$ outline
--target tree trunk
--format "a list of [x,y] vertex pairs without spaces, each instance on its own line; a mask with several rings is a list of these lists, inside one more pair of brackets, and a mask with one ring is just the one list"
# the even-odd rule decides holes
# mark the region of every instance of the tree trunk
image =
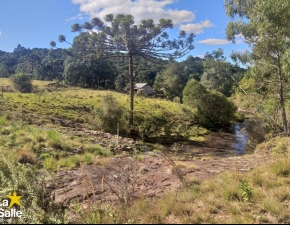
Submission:
[[133,66],[133,57],[131,53],[129,53],[129,66],[130,82],[130,110],[129,123],[131,127],[133,124],[133,118],[134,102],[134,83]]
[[282,72],[280,66],[279,67],[278,71],[279,75],[279,85],[278,89],[280,90],[278,90],[279,96],[279,102],[281,109],[281,113],[283,124],[284,133],[287,137],[289,133],[288,128],[286,113],[285,109],[285,105],[284,94],[283,87]]

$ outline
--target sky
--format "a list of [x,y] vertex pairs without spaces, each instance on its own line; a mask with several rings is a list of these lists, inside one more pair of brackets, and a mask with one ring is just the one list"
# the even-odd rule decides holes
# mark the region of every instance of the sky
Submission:
[[[176,38],[180,30],[184,30],[188,33],[193,33],[197,36],[194,39],[194,48],[188,55],[202,57],[208,52],[222,48],[228,61],[232,62],[229,56],[232,51],[245,51],[248,47],[244,40],[242,35],[237,36],[235,45],[226,39],[226,24],[232,20],[226,15],[224,7],[224,0],[19,0],[0,0],[0,50],[12,53],[19,43],[22,47],[31,48],[50,48],[50,41],[57,41],[60,34],[64,35],[68,41],[72,41],[77,34],[71,32],[71,26],[75,23],[83,24],[85,22],[89,22],[94,16],[103,19],[105,15],[110,13],[115,14],[132,14],[137,25],[141,19],[153,19],[157,24],[160,18],[171,19],[174,24],[174,28],[167,30],[170,39]],[[70,47],[64,43],[57,43],[57,47],[62,48]]]

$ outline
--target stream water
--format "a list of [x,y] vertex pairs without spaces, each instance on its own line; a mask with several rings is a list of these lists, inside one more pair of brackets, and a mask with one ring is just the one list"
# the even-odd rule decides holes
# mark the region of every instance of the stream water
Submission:
[[249,139],[249,138],[245,130],[244,124],[242,123],[236,123],[227,128],[224,128],[220,129],[216,132],[212,132],[208,135],[207,136],[204,145],[205,148],[206,146],[218,149],[223,149],[227,152],[236,154],[237,155],[245,154],[246,152],[246,146]]
[[[175,155],[187,158],[194,157],[210,156],[227,157],[235,155],[242,155],[248,152],[252,152],[257,144],[263,142],[266,132],[266,128],[265,124],[261,119],[255,118],[250,118],[241,123],[235,123],[228,127],[218,129],[209,133],[209,134],[205,136],[205,141],[194,141],[189,144],[183,144],[179,142],[176,142],[171,145],[166,147],[169,152]],[[151,151],[150,150],[143,153],[146,154]]]
[[[204,155],[219,156],[225,157],[233,155],[241,155],[247,153],[247,150],[251,148],[248,147],[253,147],[253,143],[257,143],[261,142],[261,138],[264,132],[262,128],[263,128],[261,121],[252,118],[247,120],[243,123],[236,123],[230,126],[230,127],[218,129],[217,131],[211,132],[205,137],[205,141],[201,142],[197,142],[190,145],[184,145],[176,143],[173,144],[170,149],[171,151],[181,155],[200,156]],[[250,142],[252,146],[248,146]]]

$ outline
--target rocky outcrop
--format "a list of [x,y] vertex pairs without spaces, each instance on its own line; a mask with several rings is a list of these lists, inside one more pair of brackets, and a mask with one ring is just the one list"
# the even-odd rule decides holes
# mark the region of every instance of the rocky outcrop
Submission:
[[114,202],[116,203],[129,201],[137,197],[146,197],[144,198],[156,197],[169,190],[176,191],[182,188],[182,183],[174,173],[174,169],[165,159],[160,157],[144,156],[142,160],[138,161],[131,157],[116,157],[107,165],[87,165],[81,166],[81,168],[69,171],[60,171],[54,183],[49,186],[51,190],[52,196],[55,202],[64,206],[69,206],[70,203],[74,201],[80,202],[89,198],[93,201],[99,200],[102,202]]
[[[238,172],[246,172],[258,167],[267,165],[273,161],[272,157],[268,154],[264,153],[256,153],[252,154],[247,154],[239,156],[223,157],[210,157],[202,156],[193,158],[168,160],[167,158],[159,154],[151,155],[145,155],[139,160],[133,157],[127,156],[121,156],[114,158],[108,163],[101,165],[84,165],[77,169],[69,171],[65,170],[59,172],[54,183],[49,186],[55,202],[64,206],[69,206],[73,201],[82,202],[87,199],[94,201],[117,203],[129,201],[138,197],[148,198],[157,197],[168,191],[175,192],[183,188],[181,176],[189,181],[204,180],[224,171],[232,170]],[[174,166],[171,161],[174,161]],[[178,170],[175,169],[178,165]]]

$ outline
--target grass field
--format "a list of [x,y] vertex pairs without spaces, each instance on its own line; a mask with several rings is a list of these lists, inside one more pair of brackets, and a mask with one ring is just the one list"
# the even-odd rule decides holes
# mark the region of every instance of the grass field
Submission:
[[[36,124],[51,123],[50,119],[66,121],[67,119],[73,123],[80,123],[88,128],[93,129],[95,124],[94,119],[96,115],[96,109],[100,107],[100,102],[105,95],[112,95],[118,102],[122,106],[129,111],[129,95],[125,93],[120,93],[109,90],[93,90],[73,87],[67,88],[55,88],[46,86],[48,82],[34,81],[38,91],[32,93],[4,92],[0,110],[3,112],[14,114],[18,117],[24,117],[31,120]],[[162,115],[166,117],[173,132],[183,126],[183,130],[189,125],[194,123],[192,110],[179,103],[172,102],[164,99],[160,99],[141,96],[135,96],[134,101],[134,113],[142,115]],[[189,135],[192,140],[199,135],[196,128],[194,131],[189,131]],[[3,84],[8,84],[10,80],[6,79],[2,79]],[[205,133],[205,131],[201,129],[201,133]]]
[[[2,124],[0,142],[5,149],[13,148],[10,154],[27,161],[36,162],[38,158],[42,159],[46,168],[55,171],[59,168],[64,167],[72,168],[78,166],[80,161],[86,160],[90,164],[95,155],[108,156],[110,151],[106,148],[102,148],[99,146],[92,147],[92,143],[90,137],[86,137],[76,130],[81,128],[84,129],[94,130],[97,122],[95,118],[97,109],[103,97],[107,95],[112,95],[124,108],[129,109],[129,95],[125,93],[120,93],[108,90],[92,90],[73,87],[67,88],[58,88],[48,87],[47,84],[52,82],[42,81],[32,81],[37,88],[34,93],[21,93],[12,91],[4,92],[0,99],[0,113],[2,116]],[[144,114],[148,115],[161,114],[166,116],[173,131],[182,125],[185,127],[193,121],[192,115],[188,114],[191,110],[186,108],[181,104],[162,99],[150,98],[139,96],[135,96],[134,107],[136,113]],[[189,139],[194,140],[202,140],[202,138],[208,131],[205,129],[194,126],[192,129],[188,129]],[[71,155],[71,151],[82,145],[86,155]],[[9,79],[1,79],[1,85],[9,85]],[[7,139],[7,135],[12,138]]]
[[[52,81],[45,81],[33,80],[32,83],[33,85],[40,86],[46,86],[48,84],[54,82]],[[0,86],[11,86],[12,88],[12,85],[9,79],[7,78],[0,78]]]

